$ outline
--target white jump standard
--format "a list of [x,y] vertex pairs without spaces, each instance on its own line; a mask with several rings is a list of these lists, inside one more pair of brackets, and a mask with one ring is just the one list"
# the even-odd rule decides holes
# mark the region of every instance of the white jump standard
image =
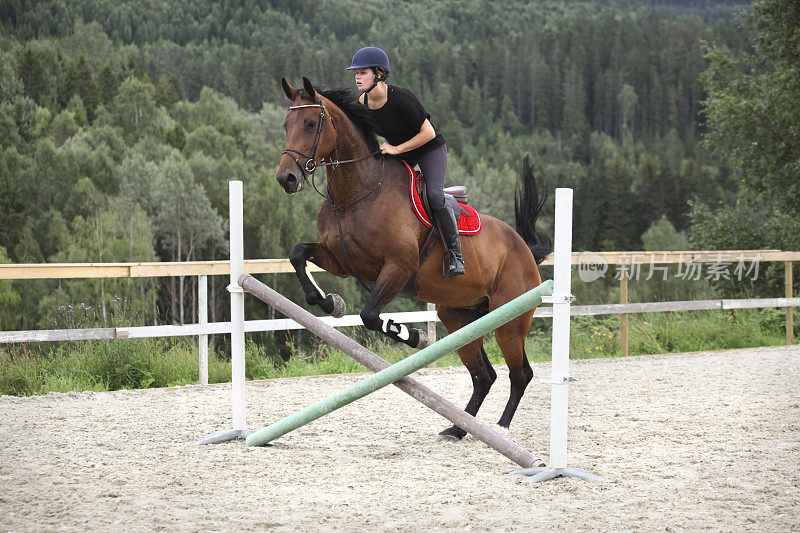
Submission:
[[610,481],[594,475],[583,469],[567,467],[568,391],[569,382],[574,380],[569,374],[570,323],[570,306],[575,297],[571,293],[572,210],[573,189],[568,188],[558,188],[556,192],[555,205],[554,256],[554,284],[553,295],[544,301],[552,301],[553,307],[551,375],[540,381],[551,384],[551,411],[550,464],[546,467],[535,467],[516,470],[509,473],[532,476],[524,482],[539,482],[561,477],[575,477],[587,480],[610,483]]
[[230,283],[227,288],[231,296],[231,367],[232,375],[231,384],[232,416],[233,428],[210,436],[195,443],[201,445],[220,443],[238,439],[245,439],[253,432],[246,429],[245,365],[244,343],[244,291],[237,281],[244,272],[243,249],[243,194],[241,181],[230,181],[229,186],[230,253]]

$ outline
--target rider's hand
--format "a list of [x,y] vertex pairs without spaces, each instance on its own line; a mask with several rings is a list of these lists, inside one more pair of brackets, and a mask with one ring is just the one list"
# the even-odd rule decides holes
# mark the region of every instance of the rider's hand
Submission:
[[381,153],[389,155],[397,155],[401,153],[398,149],[398,147],[391,145],[388,143],[384,143],[380,145],[380,147]]

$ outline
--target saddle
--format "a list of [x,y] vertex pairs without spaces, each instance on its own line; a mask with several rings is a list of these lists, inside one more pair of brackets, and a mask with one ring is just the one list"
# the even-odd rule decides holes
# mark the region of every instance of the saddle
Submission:
[[[466,186],[451,186],[443,189],[446,199],[448,195],[452,197],[459,203],[468,205],[468,198]],[[417,171],[418,178],[416,182],[416,188],[419,195],[423,202],[426,212],[430,213],[430,206],[428,205],[427,192],[427,183],[425,178],[421,171]]]
[[[468,205],[468,199],[466,186],[451,186],[443,189],[445,204],[455,213],[456,221],[459,222],[462,212],[467,216],[471,216],[467,211],[461,208],[460,204]],[[417,171],[417,178],[415,184],[416,189],[425,211],[429,216],[433,221],[432,213],[427,194],[427,183],[425,178],[421,171]]]

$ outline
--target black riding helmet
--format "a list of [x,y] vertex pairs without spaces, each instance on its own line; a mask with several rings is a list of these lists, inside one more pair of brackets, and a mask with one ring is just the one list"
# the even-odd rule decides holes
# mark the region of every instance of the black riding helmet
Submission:
[[350,65],[346,70],[353,70],[361,68],[371,68],[375,74],[375,80],[371,87],[363,92],[368,93],[381,81],[386,81],[390,72],[389,60],[387,55],[381,48],[369,46],[359,49],[354,55]]

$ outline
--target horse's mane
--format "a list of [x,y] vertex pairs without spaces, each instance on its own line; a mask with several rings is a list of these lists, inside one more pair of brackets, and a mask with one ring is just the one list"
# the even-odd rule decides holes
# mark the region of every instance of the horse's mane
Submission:
[[[342,111],[356,126],[364,135],[367,141],[370,152],[375,152],[379,150],[379,145],[377,137],[377,124],[371,115],[369,109],[358,101],[357,94],[352,90],[346,87],[339,87],[330,89],[319,89],[318,92],[342,110]],[[300,89],[301,96],[305,99],[312,100],[304,90]]]

